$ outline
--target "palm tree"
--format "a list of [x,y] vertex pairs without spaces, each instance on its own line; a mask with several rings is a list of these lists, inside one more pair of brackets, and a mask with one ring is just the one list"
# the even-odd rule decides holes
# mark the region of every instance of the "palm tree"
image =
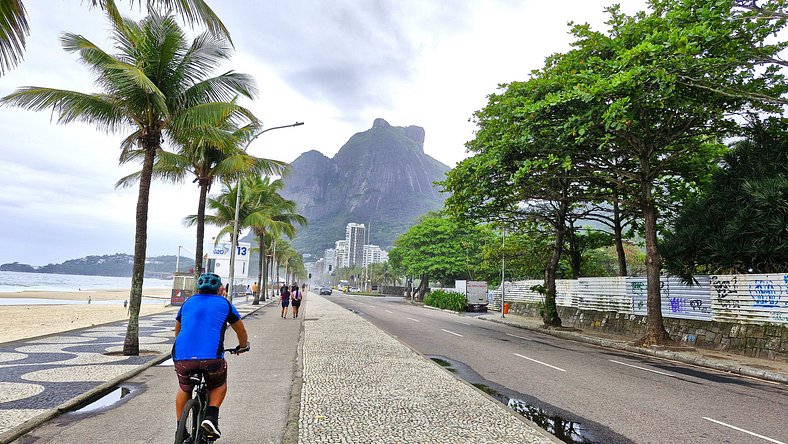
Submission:
[[229,118],[254,118],[252,114],[232,101],[239,94],[250,98],[255,94],[252,77],[230,72],[209,79],[210,70],[229,58],[230,49],[226,41],[207,34],[200,35],[191,44],[172,17],[159,15],[154,12],[140,22],[112,19],[113,37],[118,54],[114,55],[105,52],[82,36],[68,33],[60,37],[65,51],[78,52],[83,62],[91,67],[104,91],[92,94],[41,87],[24,87],[1,99],[0,104],[38,111],[50,109],[59,114],[58,123],[87,122],[113,134],[129,126],[133,131],[121,142],[121,161],[142,160],[136,213],[135,244],[130,301],[130,317],[123,349],[125,355],[139,355],[138,322],[146,254],[148,205],[154,162],[161,151],[164,138],[177,139],[176,135],[198,128],[214,128]]
[[[243,187],[252,188],[252,195],[256,201],[257,209],[248,222],[257,237],[260,254],[258,264],[258,280],[261,284],[266,281],[264,274],[264,260],[266,253],[265,249],[266,243],[265,236],[269,232],[278,237],[283,234],[292,239],[296,230],[295,225],[306,226],[307,222],[306,218],[296,213],[296,203],[291,200],[284,199],[278,192],[285,186],[281,179],[271,180],[267,177],[249,177]],[[258,305],[261,291],[255,294],[253,305]]]
[[[26,39],[29,34],[29,26],[23,0],[0,0],[0,75],[17,65],[23,57]],[[225,38],[230,41],[229,32],[210,7],[202,0],[144,0],[128,0],[132,6],[137,3],[146,5],[150,13],[160,6],[166,11],[173,11],[184,18],[190,24],[204,24],[212,34]],[[91,7],[98,6],[102,9],[108,11],[113,18],[120,19],[114,0],[91,0]]]
[[[254,157],[246,153],[241,146],[246,144],[258,128],[257,121],[238,129],[229,122],[211,131],[201,128],[197,131],[179,135],[178,145],[181,147],[177,153],[162,152],[155,163],[153,173],[155,177],[174,182],[182,182],[187,175],[192,175],[200,190],[196,218],[187,218],[186,226],[196,225],[195,273],[199,274],[202,269],[206,203],[208,194],[213,183],[217,180],[232,180],[246,174],[252,174],[258,177],[262,174],[283,174],[288,166],[285,162]],[[126,186],[136,181],[139,172],[119,180],[118,185]]]

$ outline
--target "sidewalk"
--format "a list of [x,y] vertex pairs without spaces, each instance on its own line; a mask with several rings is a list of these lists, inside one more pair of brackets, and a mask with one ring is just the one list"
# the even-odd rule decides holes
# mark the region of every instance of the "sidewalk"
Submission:
[[674,349],[662,348],[645,348],[632,345],[632,338],[603,333],[591,330],[571,331],[575,329],[545,329],[541,318],[507,314],[502,320],[500,312],[478,316],[478,318],[568,339],[641,354],[649,355],[737,374],[788,384],[788,362],[754,358],[723,351],[688,347],[678,347]]
[[357,315],[317,295],[310,294],[305,320],[305,330],[299,437],[300,443],[466,443],[553,443],[559,441],[475,388],[462,381]]

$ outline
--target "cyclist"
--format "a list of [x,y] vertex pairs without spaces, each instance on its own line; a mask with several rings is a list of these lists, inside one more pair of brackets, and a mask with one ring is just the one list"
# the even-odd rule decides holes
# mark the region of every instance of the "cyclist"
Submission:
[[176,422],[180,419],[185,404],[191,397],[193,386],[188,375],[197,371],[203,371],[209,391],[206,415],[201,427],[210,439],[218,439],[221,435],[218,423],[219,409],[227,392],[227,364],[223,357],[225,329],[228,323],[235,332],[239,343],[235,350],[239,353],[249,350],[250,345],[244,325],[236,308],[226,299],[217,294],[222,286],[221,279],[218,275],[211,273],[203,273],[197,280],[197,293],[186,300],[176,316],[175,333],[176,337],[172,353],[180,388],[176,395]]

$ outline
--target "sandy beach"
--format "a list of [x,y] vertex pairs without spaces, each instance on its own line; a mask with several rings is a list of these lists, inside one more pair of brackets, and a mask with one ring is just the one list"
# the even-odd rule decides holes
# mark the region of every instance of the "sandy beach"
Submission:
[[[67,305],[0,305],[0,343],[71,330],[116,321],[128,319],[127,309],[123,308],[122,301],[127,300],[129,296],[129,289],[117,289],[115,290],[86,290],[75,292],[53,292],[31,291],[0,293],[0,298],[57,299],[67,301],[85,301],[85,304]],[[140,316],[169,311],[173,313],[173,318],[178,308],[165,306],[169,301],[170,289],[144,289],[143,294],[145,300],[160,299],[162,303],[142,303]],[[108,301],[121,301],[115,304],[87,303],[89,296],[93,302]]]

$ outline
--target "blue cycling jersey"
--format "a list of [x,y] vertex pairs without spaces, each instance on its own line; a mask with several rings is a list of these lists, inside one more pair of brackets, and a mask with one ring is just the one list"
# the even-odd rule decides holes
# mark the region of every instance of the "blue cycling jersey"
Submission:
[[187,299],[177,314],[176,318],[181,324],[181,329],[176,338],[172,353],[174,361],[212,359],[223,358],[223,343],[226,326],[240,320],[240,315],[234,306],[225,298],[217,295],[207,294],[196,294]]

